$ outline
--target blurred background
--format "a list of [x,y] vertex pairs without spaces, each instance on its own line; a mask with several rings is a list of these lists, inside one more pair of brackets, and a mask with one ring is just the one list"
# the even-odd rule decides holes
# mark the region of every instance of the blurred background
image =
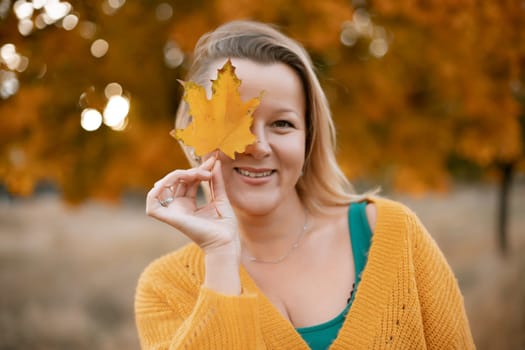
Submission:
[[112,0],[76,1],[46,0],[0,0],[0,349],[139,349],[133,318],[133,295],[137,278],[147,263],[185,243],[184,238],[144,215],[144,195],[155,181],[174,168],[188,166],[175,140],[169,136],[182,89],[176,79],[183,79],[190,63],[192,48],[200,35],[232,19],[254,19],[274,24],[307,47],[330,101],[338,131],[338,161],[359,192],[381,185],[383,195],[402,201],[417,212],[446,255],[460,283],[478,349],[525,349],[525,231],[525,1],[428,0],[424,1],[308,0],[212,0],[208,1]]

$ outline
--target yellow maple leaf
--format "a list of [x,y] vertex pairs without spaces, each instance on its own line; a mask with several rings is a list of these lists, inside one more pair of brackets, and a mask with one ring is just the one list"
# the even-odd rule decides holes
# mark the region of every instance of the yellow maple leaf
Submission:
[[253,113],[260,103],[261,95],[246,102],[241,101],[238,89],[242,81],[235,75],[235,68],[229,59],[218,72],[217,80],[212,80],[212,97],[208,101],[205,89],[201,86],[193,82],[183,82],[184,90],[184,100],[189,104],[189,113],[192,117],[191,123],[184,129],[173,130],[170,134],[188,146],[193,147],[196,155],[201,156],[218,149],[234,160],[235,152],[242,153],[247,146],[255,142],[257,138],[249,131],[253,121]]

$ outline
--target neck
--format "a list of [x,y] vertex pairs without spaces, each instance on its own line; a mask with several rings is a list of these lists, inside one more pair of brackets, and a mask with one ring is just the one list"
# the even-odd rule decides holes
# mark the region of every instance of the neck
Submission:
[[287,201],[270,212],[260,215],[249,215],[245,213],[237,213],[243,249],[247,256],[254,256],[263,259],[267,259],[271,260],[279,257],[288,252],[303,232],[307,213],[298,196],[296,199]]

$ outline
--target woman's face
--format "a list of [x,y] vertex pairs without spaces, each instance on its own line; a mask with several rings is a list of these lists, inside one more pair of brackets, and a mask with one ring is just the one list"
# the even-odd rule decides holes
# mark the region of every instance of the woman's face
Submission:
[[243,101],[259,96],[260,92],[265,91],[259,106],[255,111],[251,131],[257,137],[257,142],[247,147],[244,153],[237,153],[234,161],[221,153],[222,171],[228,196],[233,207],[237,210],[249,215],[262,215],[286,206],[287,201],[297,199],[296,184],[301,175],[305,157],[305,139],[306,135],[305,112],[305,98],[301,80],[292,68],[282,63],[262,64],[246,59],[232,59],[232,63],[236,68],[236,73],[242,82],[240,88],[240,94]]

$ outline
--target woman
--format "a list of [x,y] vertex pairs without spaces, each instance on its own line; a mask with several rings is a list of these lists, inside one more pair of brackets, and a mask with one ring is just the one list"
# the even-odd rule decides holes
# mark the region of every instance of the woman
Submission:
[[[334,152],[334,128],[325,96],[314,73],[309,57],[300,45],[269,26],[255,22],[238,21],[226,24],[201,38],[196,47],[193,65],[187,79],[208,87],[210,80],[227,59],[231,60],[241,81],[240,94],[244,101],[265,91],[260,105],[255,112],[251,131],[258,138],[233,160],[222,154],[195,158],[190,150],[183,146],[193,167],[188,170],[176,170],[157,182],[147,196],[147,214],[183,232],[193,243],[152,263],[140,277],[135,303],[137,327],[143,349],[426,349],[463,349],[474,348],[460,292],[455,279],[442,254],[414,214],[400,204],[372,196],[356,196],[336,163]],[[214,199],[199,207],[196,203],[197,190],[201,182],[213,182]],[[191,120],[186,105],[181,104],[177,117],[177,128],[185,128]]]

